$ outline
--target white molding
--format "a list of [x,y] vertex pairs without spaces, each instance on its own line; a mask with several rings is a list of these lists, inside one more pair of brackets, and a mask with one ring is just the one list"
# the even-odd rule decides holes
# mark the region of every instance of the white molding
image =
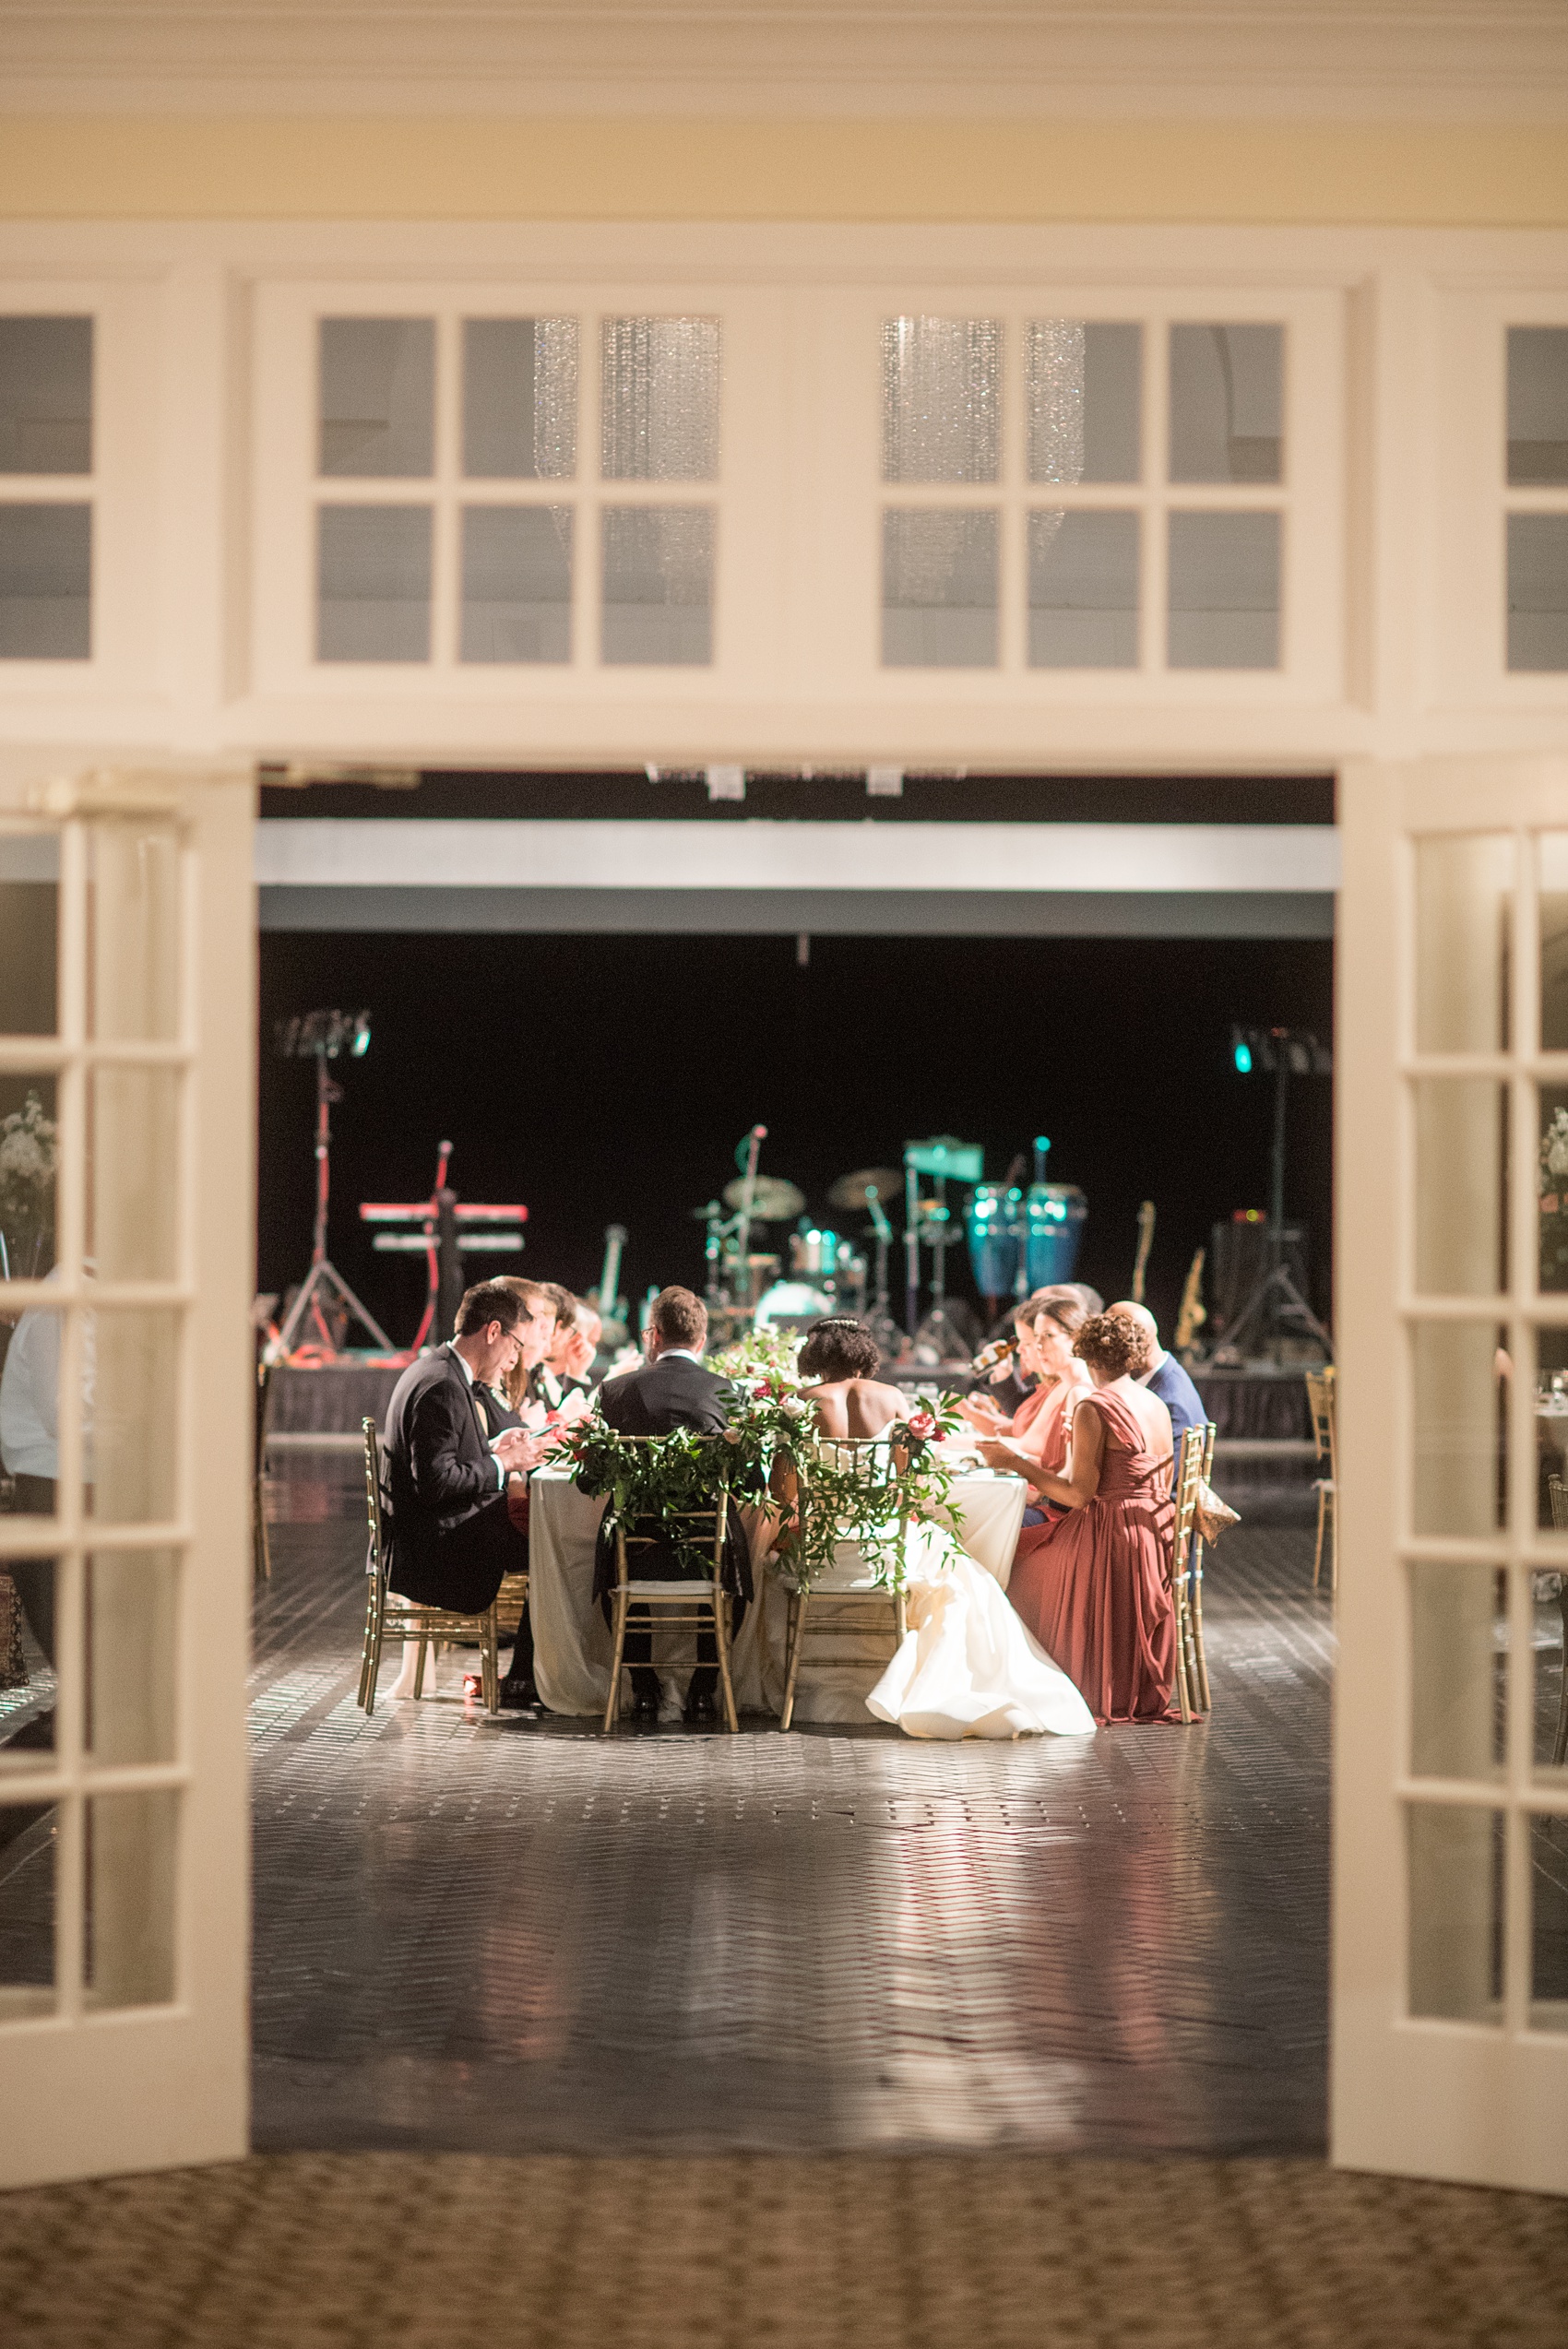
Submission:
[[373,6],[362,0],[168,6],[143,0],[0,0],[6,111],[642,113],[767,116],[1009,115],[1552,120],[1568,111],[1568,21],[1556,0],[1270,0],[1270,5],[1216,5],[1216,0],[1090,0],[1009,6],[966,0],[839,6],[737,0],[719,6],[620,0],[620,5]]
[[255,876],[258,885],[324,886],[982,892],[1331,892],[1338,885],[1338,841],[1332,826],[1191,825],[648,820],[268,819],[256,826]]

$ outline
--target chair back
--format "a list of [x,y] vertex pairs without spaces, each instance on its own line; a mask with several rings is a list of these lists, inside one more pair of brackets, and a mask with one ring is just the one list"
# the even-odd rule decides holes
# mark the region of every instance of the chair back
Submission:
[[1330,1477],[1336,1475],[1336,1371],[1331,1363],[1317,1371],[1308,1370],[1304,1374],[1317,1456],[1320,1461],[1328,1461]]
[[1195,1530],[1198,1498],[1204,1479],[1205,1460],[1212,1437],[1212,1428],[1201,1423],[1183,1430],[1177,1458],[1174,1487],[1175,1517],[1171,1558],[1171,1581],[1179,1585],[1188,1571]]
[[1548,1491],[1553,1530],[1568,1530],[1568,1492],[1561,1474],[1551,1472],[1547,1478]]
[[368,1539],[365,1572],[386,1584],[389,1565],[382,1447],[375,1421],[367,1416],[362,1419],[364,1457]]
[[[730,1496],[728,1488],[720,1484],[708,1505],[682,1509],[660,1509],[655,1517],[646,1513],[629,1523],[624,1519],[616,1523],[614,1536],[618,1583],[624,1584],[632,1579],[631,1552],[662,1547],[672,1532],[679,1546],[689,1553],[707,1550],[711,1568],[710,1580],[717,1584],[722,1578]],[[650,1453],[671,1442],[670,1435],[622,1437],[624,1442],[647,1448]],[[655,1524],[659,1531],[641,1531],[641,1527]]]
[[813,1506],[813,1468],[818,1465],[836,1475],[847,1474],[879,1491],[885,1519],[897,1524],[896,1553],[898,1581],[902,1580],[908,1533],[912,1514],[905,1477],[897,1453],[897,1422],[875,1436],[845,1438],[816,1436],[802,1445],[797,1455],[798,1507],[802,1518]]

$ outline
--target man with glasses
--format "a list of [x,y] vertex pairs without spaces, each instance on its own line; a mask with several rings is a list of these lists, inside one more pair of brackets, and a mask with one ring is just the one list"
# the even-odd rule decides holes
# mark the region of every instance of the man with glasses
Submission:
[[[548,1441],[513,1425],[492,1437],[485,1419],[483,1392],[507,1377],[523,1349],[529,1308],[511,1287],[494,1281],[471,1287],[461,1301],[450,1344],[415,1360],[399,1379],[387,1408],[383,1437],[391,1524],[390,1587],[404,1597],[468,1613],[481,1613],[492,1604],[505,1573],[527,1571],[527,1542],[508,1508],[507,1476],[530,1472],[546,1455]],[[531,1683],[531,1630],[526,1613],[508,1679],[509,1691]]]

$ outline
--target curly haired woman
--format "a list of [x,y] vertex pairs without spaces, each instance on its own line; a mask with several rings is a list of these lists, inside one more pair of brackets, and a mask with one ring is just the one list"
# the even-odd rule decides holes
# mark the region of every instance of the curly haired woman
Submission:
[[1007,1594],[1028,1630],[1079,1689],[1099,1723],[1169,1719],[1175,1629],[1168,1577],[1174,1519],[1170,1493],[1172,1437],[1170,1412],[1135,1378],[1146,1360],[1146,1339],[1140,1329],[1115,1315],[1100,1314],[1084,1323],[1073,1349],[1088,1369],[1094,1390],[1077,1404],[1066,1475],[1027,1466],[1031,1485],[1068,1513],[1055,1524],[1024,1530],[1015,1559]]

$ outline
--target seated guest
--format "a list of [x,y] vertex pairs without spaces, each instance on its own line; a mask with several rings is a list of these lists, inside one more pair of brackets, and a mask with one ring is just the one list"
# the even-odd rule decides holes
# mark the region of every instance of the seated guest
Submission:
[[[547,1441],[514,1425],[492,1435],[485,1391],[513,1369],[524,1346],[524,1304],[511,1287],[493,1281],[471,1287],[460,1301],[454,1340],[410,1364],[398,1382],[387,1408],[384,1433],[390,1519],[389,1587],[407,1598],[467,1613],[481,1613],[491,1606],[505,1574],[527,1571],[527,1545],[508,1509],[508,1474],[527,1475],[546,1455]],[[530,1706],[538,1701],[533,1689],[531,1625],[526,1608],[503,1693],[505,1701]]]
[[1183,1435],[1190,1427],[1206,1427],[1208,1414],[1199,1392],[1184,1367],[1161,1347],[1156,1318],[1140,1303],[1123,1299],[1108,1309],[1112,1315],[1127,1323],[1142,1335],[1146,1347],[1146,1366],[1134,1373],[1141,1385],[1165,1404],[1172,1421],[1174,1462],[1179,1465]]
[[1031,1481],[1066,1512],[1059,1524],[1021,1535],[1006,1595],[1039,1643],[1074,1681],[1098,1722],[1169,1719],[1175,1621],[1168,1579],[1174,1521],[1170,1498],[1170,1419],[1163,1404],[1136,1382],[1145,1359],[1142,1337],[1123,1318],[1104,1314],[1088,1318],[1078,1334],[1075,1348],[1089,1369],[1094,1389],[1075,1408],[1070,1461],[1064,1477],[1030,1465]]
[[588,1395],[597,1382],[590,1376],[598,1345],[599,1318],[590,1307],[558,1284],[544,1284],[556,1310],[550,1348],[533,1376],[530,1391],[552,1414],[560,1412],[569,1394]]
[[533,1380],[555,1339],[556,1306],[553,1286],[510,1275],[500,1275],[493,1285],[511,1291],[520,1302],[522,1314],[517,1332],[519,1343],[517,1357],[496,1387],[498,1396],[514,1416],[513,1424],[526,1424],[536,1430],[543,1426],[549,1406],[533,1393]]
[[797,1367],[801,1380],[813,1382],[807,1391],[823,1437],[844,1439],[875,1437],[895,1420],[909,1417],[909,1403],[902,1390],[877,1380],[882,1359],[879,1345],[865,1325],[851,1316],[832,1316],[814,1323],[799,1353]]
[[[604,1383],[598,1407],[606,1423],[619,1433],[635,1436],[664,1435],[683,1427],[715,1434],[726,1425],[736,1396],[731,1382],[703,1367],[708,1317],[703,1301],[686,1287],[670,1287],[654,1300],[645,1338],[646,1362]],[[632,1668],[635,1719],[658,1721],[659,1696],[646,1608],[632,1608],[624,1645],[624,1659]],[[717,1650],[711,1631],[698,1631],[697,1666],[692,1676],[683,1716],[691,1723],[712,1724],[716,1719]],[[731,1511],[725,1556],[725,1583],[731,1595],[731,1627],[738,1630],[752,1592],[749,1555],[737,1513]],[[617,1577],[612,1532],[602,1528],[596,1560],[594,1594],[610,1616],[610,1593]],[[668,1549],[638,1553],[635,1572],[637,1579],[691,1579]]]
[[[1074,1411],[1092,1384],[1087,1368],[1074,1351],[1075,1341],[1086,1320],[1076,1287],[1062,1286],[1042,1291],[1028,1302],[1035,1316],[1028,1332],[1029,1358],[1040,1382],[1035,1391],[1014,1418],[1010,1431],[991,1437],[980,1446],[982,1458],[994,1468],[1031,1476],[1030,1462],[1057,1475],[1064,1474],[1070,1452]],[[1023,1522],[1026,1529],[1053,1523],[1063,1514],[1059,1506],[1037,1492],[1026,1509]]]
[[1088,1382],[1072,1356],[1070,1342],[1087,1316],[1075,1287],[1060,1285],[1039,1289],[1013,1310],[1017,1338],[1016,1361],[1025,1390],[1011,1414],[998,1407],[991,1396],[970,1394],[959,1405],[964,1416],[986,1436],[1023,1439],[1039,1418],[1062,1381]]

